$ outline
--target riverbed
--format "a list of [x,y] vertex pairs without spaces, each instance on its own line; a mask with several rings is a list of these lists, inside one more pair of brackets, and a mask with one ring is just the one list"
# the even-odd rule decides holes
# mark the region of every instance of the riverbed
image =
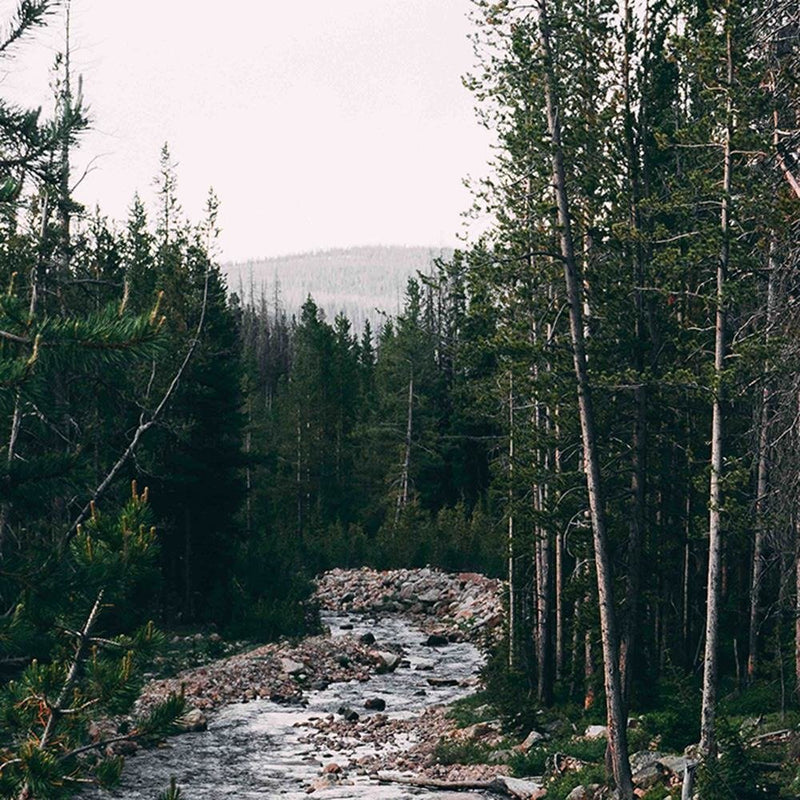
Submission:
[[[211,717],[207,731],[174,736],[160,747],[142,751],[127,760],[120,787],[113,791],[95,791],[86,794],[99,798],[125,798],[129,800],[155,800],[174,776],[185,800],[209,800],[228,796],[250,800],[279,796],[288,800],[308,797],[337,798],[363,798],[367,800],[401,800],[405,798],[480,798],[482,794],[435,792],[394,784],[380,784],[358,764],[380,749],[384,753],[405,750],[414,744],[414,730],[372,743],[345,736],[326,740],[324,747],[312,743],[310,723],[328,715],[337,715],[342,706],[364,716],[382,713],[391,718],[410,718],[435,705],[450,703],[473,692],[484,659],[474,644],[462,642],[436,647],[425,646],[426,635],[401,615],[371,617],[328,613],[322,619],[333,635],[372,633],[376,638],[375,648],[402,649],[403,659],[395,671],[373,676],[366,682],[333,683],[325,689],[305,692],[306,706],[284,706],[265,699],[225,706]],[[386,704],[384,712],[364,710],[367,698],[381,698]]]

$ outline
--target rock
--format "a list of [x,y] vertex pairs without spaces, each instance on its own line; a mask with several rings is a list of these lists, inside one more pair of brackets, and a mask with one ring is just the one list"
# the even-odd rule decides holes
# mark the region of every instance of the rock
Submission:
[[311,682],[310,687],[312,690],[321,691],[327,689],[330,684],[328,680],[323,678]]
[[638,770],[633,773],[632,778],[634,787],[645,791],[657,785],[662,781],[664,774],[659,763],[654,761]]
[[631,773],[635,773],[659,761],[659,759],[663,757],[661,752],[644,750],[642,751],[637,751],[630,756]]
[[566,800],[596,800],[600,795],[600,790],[601,788],[599,784],[592,784],[588,785],[583,785],[575,787],[567,796]]
[[490,722],[479,722],[463,729],[461,732],[462,737],[471,740],[478,740],[497,732],[497,726]]
[[304,701],[301,693],[295,692],[281,693],[283,692],[274,692],[269,695],[269,700],[274,703],[282,705],[303,705]]
[[527,753],[531,748],[540,743],[547,740],[549,737],[538,731],[532,730],[525,739],[525,740],[513,748],[516,751],[522,753]]
[[342,768],[339,764],[335,762],[331,762],[324,767],[322,771],[322,775],[331,774],[339,774],[342,772]]
[[374,644],[376,640],[374,635],[370,632],[368,632],[363,634],[359,637],[359,641],[363,644],[370,645]]
[[374,651],[373,654],[378,663],[377,672],[382,673],[394,671],[399,665],[401,661],[401,656],[397,654],[387,651]]
[[488,757],[488,762],[491,764],[506,764],[511,758],[514,753],[510,750],[495,750],[490,753]]
[[432,671],[434,668],[434,662],[426,662],[422,661],[424,662],[419,662],[415,665],[414,669],[418,671]]
[[343,706],[339,708],[338,712],[346,721],[351,722],[356,722],[359,718],[359,714],[352,709],[346,706]]
[[420,603],[429,604],[433,604],[437,602],[441,599],[442,593],[438,590],[432,589],[418,595],[417,598]]
[[608,730],[606,726],[600,725],[589,725],[584,732],[584,737],[588,739],[593,739],[608,738]]
[[194,708],[183,715],[177,722],[179,729],[183,732],[197,732],[207,730],[207,719],[200,709]]
[[283,657],[281,660],[281,667],[282,671],[291,676],[297,675],[306,672],[306,667],[302,663],[287,657]]
[[341,630],[353,630],[354,626],[352,623],[343,623],[339,626]]
[[137,742],[133,740],[122,740],[110,744],[106,749],[107,755],[112,756],[116,755],[123,756],[132,756],[139,750],[139,746]]
[[427,680],[428,684],[434,687],[445,687],[458,686],[459,682],[458,680],[454,679],[428,678]]
[[423,644],[429,647],[446,646],[449,642],[448,637],[443,635],[434,633],[429,635],[425,642]]
[[671,774],[674,778],[678,778],[682,779],[687,765],[692,761],[685,756],[670,755],[666,755],[659,758],[658,763],[666,773]]
[[494,780],[495,783],[505,788],[505,793],[515,798],[525,798],[528,800],[538,800],[547,796],[547,790],[541,782],[528,779],[522,779],[499,775]]
[[375,697],[377,698],[369,698],[365,701],[364,705],[365,709],[372,710],[383,711],[386,707],[386,703],[384,699]]

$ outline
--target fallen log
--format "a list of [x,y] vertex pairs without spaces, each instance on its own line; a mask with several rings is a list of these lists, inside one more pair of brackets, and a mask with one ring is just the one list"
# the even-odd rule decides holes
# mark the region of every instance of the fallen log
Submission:
[[489,780],[477,781],[454,781],[414,776],[407,776],[384,772],[379,772],[377,776],[378,781],[382,783],[395,783],[435,790],[458,791],[486,791],[521,800],[538,800],[546,795],[546,790],[540,783],[499,775]]
[[786,742],[792,737],[793,731],[789,729],[782,729],[761,734],[751,738],[747,743],[749,747],[758,747],[766,745],[781,744]]

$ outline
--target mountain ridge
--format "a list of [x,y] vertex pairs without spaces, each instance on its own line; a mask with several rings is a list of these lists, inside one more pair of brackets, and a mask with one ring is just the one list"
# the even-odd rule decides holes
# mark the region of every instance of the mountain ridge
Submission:
[[361,331],[367,319],[375,331],[386,315],[394,315],[400,310],[407,280],[420,272],[429,272],[434,258],[449,258],[454,250],[450,248],[422,246],[378,245],[364,245],[344,248],[334,248],[226,263],[222,268],[228,279],[229,289],[245,299],[256,301],[264,295],[273,303],[276,293],[282,307],[290,314],[296,314],[310,294],[329,320],[342,313],[349,317],[355,331]]

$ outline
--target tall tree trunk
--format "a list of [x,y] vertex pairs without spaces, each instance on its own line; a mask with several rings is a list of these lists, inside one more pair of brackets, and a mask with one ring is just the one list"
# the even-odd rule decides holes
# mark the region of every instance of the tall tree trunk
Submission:
[[407,424],[404,442],[404,456],[395,514],[395,526],[398,524],[402,510],[407,506],[409,494],[409,477],[411,461],[411,451],[413,428],[413,413],[414,379],[413,364],[410,369],[408,388],[407,415]]
[[634,656],[638,618],[642,544],[644,539],[647,415],[647,398],[644,383],[645,322],[643,292],[644,278],[644,256],[640,239],[639,190],[639,172],[635,138],[635,121],[632,107],[630,83],[631,58],[634,48],[633,12],[630,3],[625,0],[623,14],[625,39],[623,73],[624,113],[624,133],[627,165],[628,199],[628,223],[632,240],[629,244],[634,304],[634,367],[637,377],[637,385],[634,391],[634,420],[632,436],[632,473],[631,482],[632,510],[629,534],[625,597],[625,614],[620,647],[620,665],[623,695],[627,703],[633,674],[632,661]]
[[[563,608],[563,560],[564,538],[562,530],[556,530],[555,539],[555,667],[555,676],[557,681],[561,679],[564,663],[564,631]],[[555,410],[555,433],[557,442],[554,453],[554,467],[557,479],[562,470],[561,459],[561,450],[558,443],[560,434],[558,420],[558,406]],[[558,496],[554,502],[558,503]]]
[[723,181],[720,225],[722,237],[722,247],[717,268],[714,376],[711,442],[711,465],[709,495],[709,544],[705,644],[701,717],[701,733],[700,750],[705,758],[712,758],[716,752],[716,732],[715,728],[718,657],[720,586],[722,569],[721,486],[723,463],[722,381],[726,350],[726,326],[725,291],[730,252],[729,221],[732,176],[731,145],[733,120],[732,107],[733,62],[730,23],[730,3],[726,7],[726,45],[727,77],[726,124],[723,150]]
[[508,667],[513,670],[518,666],[519,648],[519,611],[518,578],[516,568],[514,513],[513,503],[514,499],[513,485],[515,448],[513,375],[513,371],[509,376],[509,394],[508,398],[509,410],[508,469],[508,519],[507,542],[507,573],[509,597],[508,632]]
[[[760,599],[765,565],[764,560],[764,550],[766,535],[766,499],[768,491],[769,448],[768,435],[770,416],[770,399],[765,366],[761,402],[758,437],[758,458],[753,557],[750,591],[750,610],[747,673],[748,682],[755,678],[758,665],[758,631],[760,623]],[[767,290],[765,343],[769,344],[770,332],[774,317],[776,268],[776,243],[774,234],[770,238],[769,253],[769,274]]]
[[545,65],[544,88],[548,129],[551,141],[553,181],[557,205],[561,247],[570,320],[570,326],[584,454],[584,464],[592,526],[598,590],[609,743],[613,774],[621,800],[632,800],[633,790],[627,744],[627,722],[624,709],[619,664],[619,647],[613,595],[613,581],[608,544],[593,410],[585,349],[582,308],[582,292],[579,272],[575,257],[563,155],[555,73],[552,55],[546,0],[538,0],[540,41]]

